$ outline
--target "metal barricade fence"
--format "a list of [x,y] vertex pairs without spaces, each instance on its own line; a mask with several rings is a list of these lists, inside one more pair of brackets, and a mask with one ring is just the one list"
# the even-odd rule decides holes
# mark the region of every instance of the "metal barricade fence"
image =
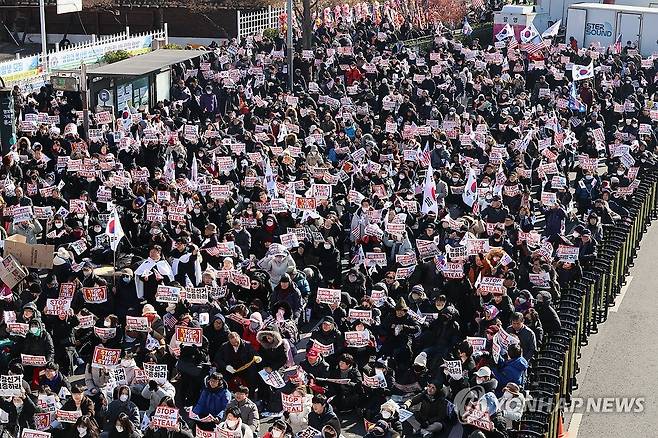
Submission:
[[[587,345],[588,337],[598,331],[598,325],[606,321],[609,309],[622,288],[638,249],[641,238],[651,220],[657,218],[658,206],[658,169],[646,169],[638,177],[641,181],[630,202],[628,217],[604,229],[604,240],[600,246],[597,259],[588,267],[584,269],[582,279],[564,288],[556,309],[562,323],[562,329],[547,336],[534,362],[533,379],[529,386],[530,395],[534,399],[533,408],[525,412],[519,427],[512,436],[519,438],[541,437],[546,438],[557,438],[563,431],[563,408],[570,405],[573,390],[578,388],[576,376],[579,372],[578,362],[581,347]],[[537,400],[551,401],[549,410],[537,409]]]

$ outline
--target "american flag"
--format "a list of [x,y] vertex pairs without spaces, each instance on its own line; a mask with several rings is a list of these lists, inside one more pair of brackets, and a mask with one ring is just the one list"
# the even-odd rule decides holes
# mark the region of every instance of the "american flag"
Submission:
[[519,45],[517,40],[515,36],[513,36],[513,37],[509,39],[507,46],[508,50],[512,50],[518,48]]
[[351,230],[351,235],[353,239],[355,242],[359,240],[361,237],[361,232],[360,225],[358,224],[353,228]]
[[166,312],[163,318],[163,322],[165,326],[169,329],[173,329],[173,328],[176,324],[178,321],[176,317],[170,313]]
[[615,54],[621,54],[622,50],[622,34],[620,33],[615,41],[613,48]]
[[473,9],[478,9],[483,7],[484,5],[484,0],[472,0],[471,5]]
[[431,154],[429,150],[429,142],[426,142],[425,148],[423,149],[422,153],[419,154],[419,158],[420,164],[424,167],[428,167],[430,163],[431,159]]
[[550,45],[546,41],[541,38],[542,37],[538,37],[531,42],[525,44],[521,47],[529,55],[539,52]]

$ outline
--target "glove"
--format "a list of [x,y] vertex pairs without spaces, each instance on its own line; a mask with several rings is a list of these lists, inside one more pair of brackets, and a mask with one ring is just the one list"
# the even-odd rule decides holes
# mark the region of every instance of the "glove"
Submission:
[[227,365],[226,367],[226,371],[232,374],[236,373],[235,372],[235,370],[231,365]]
[[412,401],[408,400],[403,403],[404,408],[407,409],[411,406],[411,402]]

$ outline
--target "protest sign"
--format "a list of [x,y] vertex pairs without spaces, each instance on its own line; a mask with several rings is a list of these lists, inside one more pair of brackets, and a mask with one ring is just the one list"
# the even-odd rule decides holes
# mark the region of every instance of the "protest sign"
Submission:
[[82,291],[83,293],[83,297],[86,303],[93,304],[98,304],[103,303],[107,301],[107,286],[97,286],[95,287],[84,287]]
[[372,310],[359,310],[350,308],[352,309],[348,309],[348,319],[353,321],[358,320],[362,321],[366,323],[372,323]]
[[278,371],[274,371],[268,372],[264,369],[259,371],[259,374],[263,381],[274,388],[279,389],[285,386],[285,383],[282,376]]
[[349,347],[354,347],[358,348],[367,346],[370,340],[368,334],[368,332],[364,331],[346,331],[344,334],[346,346]]
[[170,429],[174,429],[178,426],[179,409],[166,406],[158,406],[155,411],[151,420],[151,426],[158,428]]
[[143,332],[147,332],[149,327],[148,320],[146,317],[140,317],[126,316],[126,329],[129,330]]
[[181,293],[181,288],[172,286],[167,286],[159,285],[155,293],[155,300],[159,303],[178,303]]
[[51,433],[27,428],[24,428],[21,432],[21,438],[49,438],[51,437]]
[[286,394],[282,392],[281,394],[283,409],[285,412],[292,413],[302,413],[304,409],[303,408],[303,397],[295,394]]
[[148,379],[149,380],[153,380],[160,384],[164,384],[167,380],[168,372],[166,364],[157,364],[149,363],[145,362],[143,365],[144,371]]
[[25,365],[37,367],[44,367],[47,363],[45,356],[35,355],[21,354],[21,364]]
[[56,412],[56,418],[59,422],[64,423],[69,423],[74,424],[78,418],[82,416],[82,412],[80,410],[72,411],[62,410],[58,409]]
[[2,375],[0,378],[0,396],[6,397],[7,396],[12,396],[19,395],[22,391],[22,379],[20,375]]
[[316,302],[320,303],[332,305],[336,305],[340,304],[341,298],[341,289],[318,288]]
[[118,365],[121,357],[121,349],[112,349],[99,346],[96,346],[93,353],[92,363],[92,367],[99,368],[110,368],[114,366]]
[[175,326],[175,339],[179,342],[184,345],[192,345],[201,346],[203,337],[203,329],[199,327],[195,327]]

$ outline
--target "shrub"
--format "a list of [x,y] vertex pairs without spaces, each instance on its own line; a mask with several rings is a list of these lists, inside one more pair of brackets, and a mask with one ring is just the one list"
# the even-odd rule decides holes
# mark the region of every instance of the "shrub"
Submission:
[[109,64],[113,63],[127,59],[131,57],[130,53],[124,50],[118,50],[116,51],[111,51],[106,53],[102,58],[102,62]]

